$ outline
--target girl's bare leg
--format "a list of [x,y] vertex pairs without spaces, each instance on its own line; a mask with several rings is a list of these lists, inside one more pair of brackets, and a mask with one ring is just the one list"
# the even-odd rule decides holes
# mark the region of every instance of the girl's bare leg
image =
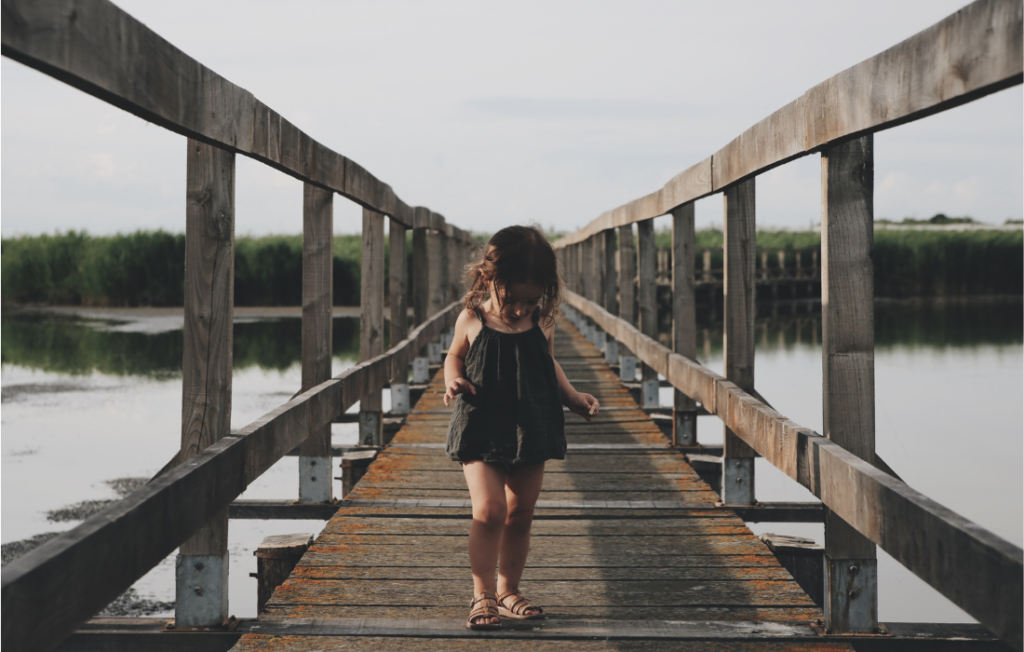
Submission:
[[509,591],[517,591],[524,569],[529,550],[530,536],[535,506],[543,483],[544,463],[513,467],[513,472],[506,477],[504,490],[508,508],[501,544],[498,573],[497,590],[499,595]]
[[[500,544],[507,514],[505,487],[506,474],[502,468],[479,461],[463,463],[463,469],[471,497],[473,516],[469,538],[469,554],[474,584],[474,598],[484,592],[496,593],[495,569],[498,561]],[[496,618],[491,618],[491,623],[501,622]]]

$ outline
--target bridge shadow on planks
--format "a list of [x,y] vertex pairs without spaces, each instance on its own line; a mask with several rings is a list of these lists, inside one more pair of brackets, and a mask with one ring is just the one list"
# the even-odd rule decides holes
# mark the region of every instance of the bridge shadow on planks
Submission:
[[[549,613],[546,621],[508,621],[499,633],[471,633],[463,628],[473,587],[466,548],[471,515],[468,492],[460,468],[443,453],[450,411],[442,405],[443,379],[436,377],[388,449],[381,454],[246,635],[236,644],[235,650],[457,650],[554,650],[570,645],[580,650],[697,650],[848,649],[846,645],[816,641],[803,634],[785,642],[738,636],[729,630],[760,625],[803,628],[823,615],[736,514],[714,506],[718,498],[678,453],[669,449],[660,428],[639,408],[594,347],[563,319],[556,334],[556,357],[579,390],[597,395],[604,409],[592,424],[567,413],[568,459],[549,462],[535,520],[530,557],[521,588]],[[684,632],[676,637],[665,628],[687,629],[688,623],[719,632],[703,639]]]

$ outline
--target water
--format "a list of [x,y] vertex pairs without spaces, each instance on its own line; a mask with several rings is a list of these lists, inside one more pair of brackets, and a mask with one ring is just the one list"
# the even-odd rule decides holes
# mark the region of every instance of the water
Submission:
[[[78,522],[50,522],[45,513],[82,501],[116,498],[107,481],[127,477],[152,477],[175,452],[180,438],[182,332],[180,314],[139,311],[100,319],[7,312],[2,317],[2,542],[7,543],[74,527]],[[879,302],[876,309],[877,447],[880,455],[914,488],[1019,546],[1024,540],[1021,461],[1024,451],[1020,398],[1024,392],[1024,322],[1020,302]],[[758,389],[782,414],[821,432],[820,317],[810,314],[771,317],[767,312],[758,322],[756,373]],[[289,399],[300,385],[300,319],[249,317],[235,321],[232,426],[243,426]],[[883,621],[966,621],[970,618],[880,551],[880,616]],[[255,616],[254,549],[265,535],[321,531],[323,521],[232,521],[229,532],[231,613],[239,617]],[[247,490],[244,498],[294,498],[297,494],[297,458],[284,458]],[[760,501],[813,500],[808,492],[763,461],[757,460],[757,494]],[[355,362],[358,350],[358,320],[335,318],[335,375]],[[162,601],[173,600],[173,555],[135,584],[141,596]],[[720,325],[699,330],[698,359],[716,371],[722,370]],[[760,524],[754,531],[789,533],[823,540],[820,524]],[[698,435],[705,444],[721,442],[722,425],[715,417],[700,417]],[[337,445],[356,443],[355,424],[335,424],[332,438]],[[664,390],[662,402],[668,404],[671,392]]]
[[[1020,547],[1024,542],[1024,482],[1021,475],[1024,446],[1021,398],[1024,393],[1024,323],[1021,300],[1013,301],[879,301],[876,305],[876,451],[908,485]],[[758,320],[755,354],[755,387],[779,412],[801,424],[822,433],[820,315],[806,314]],[[879,549],[879,614],[882,621],[965,622],[974,620]],[[811,501],[814,496],[765,461],[756,460],[756,499],[763,501]],[[722,374],[721,327],[698,330],[698,361]],[[823,525],[767,523],[750,525],[755,533],[771,532],[809,537],[823,545]],[[723,426],[716,416],[698,418],[698,440],[704,443],[721,443]],[[671,402],[671,390],[662,390],[662,404]]]

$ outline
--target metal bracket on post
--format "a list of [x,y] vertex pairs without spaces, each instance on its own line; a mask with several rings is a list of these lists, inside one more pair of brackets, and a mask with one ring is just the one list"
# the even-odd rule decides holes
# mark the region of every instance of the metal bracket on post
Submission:
[[825,623],[832,623],[829,632],[858,633],[877,633],[877,606],[878,602],[877,589],[877,559],[832,560],[826,554],[824,558],[825,596],[833,596],[835,601],[828,599],[824,599]]
[[593,331],[593,336],[592,340],[596,348],[600,351],[605,351],[606,347],[607,335],[601,328],[595,325]]
[[441,357],[442,345],[440,341],[437,342],[431,342],[426,345],[427,351],[427,359],[430,364],[441,364]]
[[635,382],[636,380],[637,364],[636,357],[632,355],[620,355],[620,380],[627,382]]
[[429,382],[429,359],[426,357],[416,357],[413,361],[413,383],[420,384]]
[[697,446],[697,434],[696,421],[697,413],[694,411],[674,411],[674,419],[673,424],[674,432],[674,446]]
[[641,393],[642,397],[642,407],[647,408],[655,408],[660,406],[660,399],[659,395],[660,387],[660,381],[656,378],[649,380],[642,381]]
[[229,553],[217,555],[177,555],[175,568],[176,586],[175,629],[179,630],[190,627],[209,627],[212,622],[220,624],[223,620],[222,614],[228,613],[228,586]]
[[359,446],[365,446],[382,447],[383,437],[383,432],[382,428],[383,424],[382,413],[377,411],[361,411],[359,413]]
[[754,458],[750,457],[738,458],[723,458],[722,489],[722,502],[726,505],[750,505],[755,503],[754,496]]
[[410,399],[410,389],[408,383],[392,383],[390,390],[391,396],[391,412],[394,414],[406,414],[411,410]]
[[331,456],[301,456],[299,472],[299,503],[329,503],[332,499],[332,485],[330,480],[331,466],[332,461]]
[[604,351],[605,353],[605,362],[610,365],[619,362],[619,344],[617,340],[606,334],[606,343]]

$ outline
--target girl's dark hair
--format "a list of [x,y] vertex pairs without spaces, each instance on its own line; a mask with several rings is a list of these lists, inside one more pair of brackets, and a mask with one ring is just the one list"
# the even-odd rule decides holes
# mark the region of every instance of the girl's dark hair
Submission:
[[492,280],[496,289],[506,288],[510,283],[530,283],[541,287],[543,292],[538,309],[540,318],[548,325],[552,324],[561,300],[561,281],[555,252],[541,231],[533,226],[510,226],[495,233],[484,248],[481,258],[466,266],[465,274],[468,290],[464,299],[464,307],[473,312],[490,295],[484,279]]

